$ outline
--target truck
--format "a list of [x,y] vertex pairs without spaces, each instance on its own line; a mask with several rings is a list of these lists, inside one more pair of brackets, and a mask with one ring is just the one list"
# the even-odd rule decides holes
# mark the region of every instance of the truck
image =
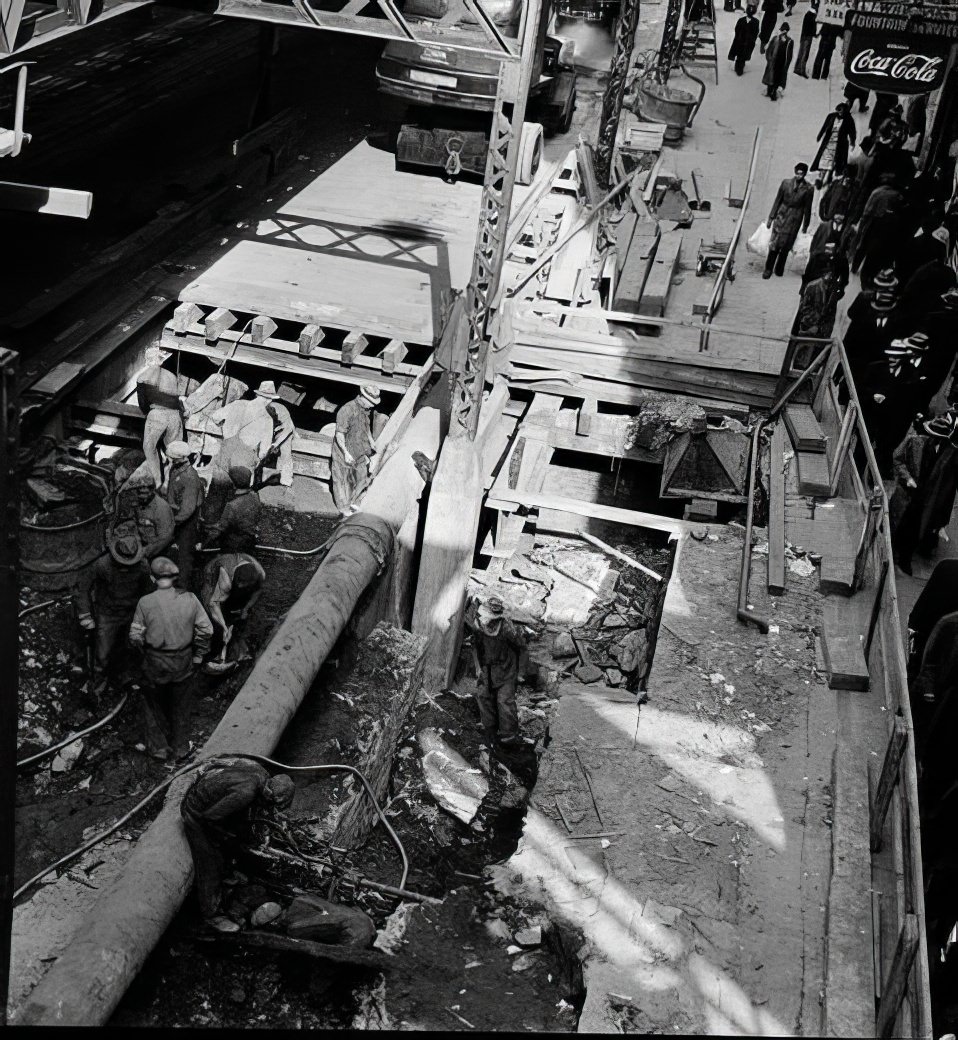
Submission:
[[[401,125],[397,140],[396,157],[398,166],[441,168],[450,179],[466,171],[482,176],[489,144],[489,121],[496,102],[499,62],[483,54],[408,41],[390,41],[385,47],[375,70],[380,91],[408,102],[416,121]],[[576,104],[576,73],[573,63],[574,43],[555,34],[551,0],[543,0],[542,18],[532,57],[533,73],[527,111],[532,120],[523,125],[516,182],[530,184],[541,161],[543,134],[565,133],[570,129]],[[522,0],[485,0],[483,7],[508,37],[517,38]],[[447,20],[446,0],[414,0],[404,8],[408,17],[426,9]],[[465,27],[472,17],[464,12],[460,20]]]

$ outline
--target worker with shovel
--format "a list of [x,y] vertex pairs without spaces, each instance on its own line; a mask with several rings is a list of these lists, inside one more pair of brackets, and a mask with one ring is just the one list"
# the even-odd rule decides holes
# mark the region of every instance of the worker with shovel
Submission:
[[158,557],[151,562],[151,576],[156,589],[138,601],[129,634],[130,645],[142,652],[142,698],[145,734],[148,750],[154,758],[165,760],[171,755],[178,760],[189,754],[189,726],[192,710],[194,672],[208,650],[213,629],[209,619],[197,597],[190,592],[174,587],[180,570],[173,561],[165,557]]
[[337,412],[334,440],[331,452],[331,490],[335,505],[344,515],[349,512],[351,503],[357,492],[370,476],[370,459],[376,448],[372,431],[373,411],[380,402],[381,398],[378,386],[363,384],[356,398],[345,403]]
[[[202,670],[207,674],[219,675],[232,670],[241,662],[250,658],[245,638],[245,629],[249,614],[262,592],[266,576],[264,569],[253,557],[245,553],[224,553],[213,558],[205,568],[201,601],[213,623],[214,634],[209,659]],[[232,660],[226,660],[228,649]]]
[[[139,599],[150,590],[150,572],[135,524],[129,520],[110,531],[107,553],[97,559],[88,580],[82,583],[78,594],[79,624],[94,638],[93,693],[97,699],[106,688],[112,659],[125,647],[127,634]],[[129,667],[120,669],[121,682],[131,680]]]
[[482,728],[488,743],[506,748],[518,748],[525,742],[520,734],[516,699],[520,654],[527,641],[519,625],[506,617],[503,601],[497,596],[489,595],[483,601],[476,597],[468,604],[464,621],[472,631],[479,672],[479,679],[476,694]]
[[221,904],[221,889],[225,868],[225,859],[220,846],[238,826],[248,822],[251,810],[262,808],[269,810],[283,810],[291,804],[295,788],[290,777],[282,773],[272,776],[261,764],[245,759],[221,759],[203,767],[181,802],[181,815],[193,860],[196,891],[202,915],[213,927],[223,931],[239,931],[239,926],[227,917],[217,914]]

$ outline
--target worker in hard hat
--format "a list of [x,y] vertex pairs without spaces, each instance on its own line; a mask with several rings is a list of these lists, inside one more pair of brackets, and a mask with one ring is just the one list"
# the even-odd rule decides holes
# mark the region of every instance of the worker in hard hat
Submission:
[[167,445],[183,438],[183,426],[177,376],[161,367],[167,355],[156,344],[146,349],[146,367],[138,376],[136,389],[138,405],[146,416],[143,441],[143,449],[148,470],[156,488],[163,483],[163,471],[159,453],[161,443]]
[[196,547],[200,539],[200,514],[205,495],[205,485],[193,466],[194,454],[190,445],[184,441],[175,441],[167,446],[167,455],[171,465],[168,485],[165,497],[172,511],[174,523],[174,538],[178,551],[179,580],[182,588],[190,588]]
[[147,749],[153,757],[164,760],[171,756],[178,761],[189,753],[189,728],[192,709],[194,671],[209,649],[213,625],[194,593],[174,587],[180,569],[168,557],[158,557],[151,562],[151,577],[156,590],[140,599],[136,606],[129,636],[130,645],[142,652],[142,701]]
[[[250,659],[245,637],[245,628],[251,611],[262,592],[266,577],[264,569],[253,557],[245,553],[225,553],[216,556],[205,566],[201,601],[213,624],[214,632],[209,659],[203,670],[210,674],[218,674],[225,670],[224,666]],[[232,662],[225,661],[228,649]]]
[[331,451],[331,489],[334,503],[344,514],[350,510],[350,503],[369,475],[371,457],[375,451],[375,443],[372,431],[373,427],[374,411],[381,401],[380,391],[376,386],[364,384],[355,398],[341,406],[336,415],[336,426],[333,445]]
[[251,488],[253,473],[246,467],[232,466],[228,472],[233,489],[232,498],[227,502],[216,522],[207,526],[205,544],[217,545],[226,552],[238,552],[253,553],[259,538],[259,528],[262,512],[262,505],[259,494]]
[[490,595],[482,599],[475,597],[468,603],[464,620],[472,632],[479,669],[479,679],[476,694],[482,729],[488,744],[510,748],[521,744],[516,697],[520,655],[527,641],[520,626],[506,617],[503,601],[498,596]]
[[[87,578],[81,582],[78,595],[78,619],[82,628],[94,633],[93,694],[98,697],[106,688],[113,658],[125,655],[128,632],[139,600],[151,589],[150,570],[135,523],[128,521],[111,531],[108,541],[108,552],[96,560]],[[124,681],[130,678],[129,668],[123,666],[119,674]]]
[[295,425],[287,408],[281,401],[273,381],[263,381],[255,391],[255,395],[266,400],[266,410],[273,422],[273,432],[272,439],[263,460],[266,465],[277,459],[281,486],[291,486],[293,482],[293,465],[292,448]]
[[248,759],[221,759],[203,767],[181,802],[181,813],[193,860],[195,885],[201,913],[215,927],[235,931],[239,928],[225,917],[217,916],[221,901],[221,888],[225,867],[225,861],[220,846],[229,831],[249,822],[250,811],[255,809],[282,810],[291,805],[295,786],[288,775],[280,773],[273,776],[261,765]]
[[169,504],[158,495],[151,475],[145,471],[137,471],[129,479],[118,497],[117,522],[130,519],[136,523],[146,558],[150,561],[163,553],[173,541],[175,527],[173,513]]

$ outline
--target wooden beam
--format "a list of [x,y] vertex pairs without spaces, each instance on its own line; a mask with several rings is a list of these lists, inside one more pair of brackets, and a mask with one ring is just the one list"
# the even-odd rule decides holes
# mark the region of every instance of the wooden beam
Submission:
[[597,413],[597,400],[593,397],[585,397],[577,413],[576,431],[577,435],[586,436],[590,435],[592,428],[592,419]]
[[325,338],[325,334],[320,326],[313,324],[309,324],[304,327],[299,336],[298,342],[299,348],[299,353],[305,356],[309,356],[318,348]]
[[173,331],[179,333],[185,333],[191,325],[199,322],[203,313],[200,307],[193,303],[181,303],[174,310],[172,318],[169,323],[168,327]]
[[288,937],[284,935],[262,931],[240,931],[216,936],[198,936],[203,943],[214,943],[225,949],[233,945],[272,950],[287,953],[297,953],[319,960],[385,971],[392,966],[393,958],[381,952],[347,945],[333,945]]
[[216,308],[203,321],[205,337],[208,342],[216,342],[224,332],[236,323],[236,316],[226,308]]
[[882,832],[894,789],[898,781],[901,763],[908,740],[908,734],[905,722],[901,716],[895,715],[893,719],[893,729],[883,762],[879,779],[872,802],[870,816],[870,847],[872,853],[880,852],[882,845]]
[[65,188],[48,187],[0,181],[0,210],[5,210],[34,213],[82,219],[88,219],[92,209],[93,197],[91,192]]
[[397,365],[402,363],[407,353],[407,349],[406,345],[403,341],[396,339],[392,339],[382,351],[382,362],[383,372],[387,374],[392,374],[396,369]]
[[895,1025],[907,990],[908,980],[921,940],[917,915],[908,912],[905,917],[892,960],[885,978],[877,1016],[876,1035],[882,1040],[886,1040],[894,1034]]
[[368,348],[368,340],[366,336],[359,332],[353,331],[346,336],[342,344],[341,355],[342,364],[346,366],[351,366],[358,355],[362,354]]
[[252,320],[250,328],[252,342],[256,345],[263,345],[271,337],[278,327],[276,322],[270,317],[265,315],[259,315]]
[[770,450],[769,497],[769,541],[767,586],[770,593],[777,596],[784,594],[786,590],[785,547],[785,477],[783,468],[785,441],[785,431],[780,418],[773,427]]

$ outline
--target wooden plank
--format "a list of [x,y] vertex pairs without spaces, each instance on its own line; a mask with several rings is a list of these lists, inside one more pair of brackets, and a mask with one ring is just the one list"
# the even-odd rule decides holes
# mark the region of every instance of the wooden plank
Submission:
[[362,354],[368,348],[368,338],[358,331],[353,331],[346,336],[343,342],[341,352],[341,360],[343,365],[347,366],[351,366],[358,355]]
[[207,315],[203,323],[206,341],[215,343],[225,331],[233,326],[237,320],[235,315],[230,310],[221,307],[215,309]]
[[533,426],[540,426],[550,429],[554,427],[561,405],[561,400],[548,395],[535,394],[525,416],[524,423]]
[[616,255],[616,271],[620,274],[626,262],[635,230],[638,222],[638,216],[630,209],[614,226]]
[[387,374],[392,374],[395,372],[397,365],[401,364],[407,353],[407,346],[402,340],[392,339],[382,351],[382,362],[383,372]]
[[253,343],[257,345],[262,345],[271,337],[277,328],[277,324],[271,317],[264,315],[258,315],[252,321],[250,327],[251,338]]
[[785,542],[785,484],[784,465],[785,431],[782,421],[777,421],[773,429],[770,450],[769,501],[769,545],[767,586],[770,594],[778,596],[783,595],[786,589]]
[[[552,258],[550,270],[543,296],[548,299],[563,302],[571,302],[578,299],[578,289],[582,272],[588,269],[594,254],[598,225],[594,220],[565,244]],[[560,235],[567,233],[560,229]]]
[[905,997],[908,981],[918,950],[921,939],[917,916],[907,912],[892,960],[885,978],[877,1016],[876,1035],[884,1040],[894,1035],[896,1022]]
[[299,353],[305,356],[309,356],[318,348],[325,338],[325,332],[317,324],[307,324],[300,333],[298,340]]
[[664,315],[673,277],[681,255],[682,235],[675,232],[661,237],[645,285],[639,307],[638,313],[643,315],[660,316]]
[[52,397],[57,394],[65,392],[75,385],[86,370],[86,365],[63,361],[50,370],[39,380],[30,386],[29,391],[30,395],[40,395],[46,397]]
[[828,596],[823,605],[823,623],[822,646],[830,688],[861,691],[867,691],[869,687],[869,674],[863,651],[861,635],[856,631],[849,631],[848,625],[855,622],[841,601]]
[[490,508],[513,513],[520,506],[539,509],[541,518],[542,510],[572,513],[576,515],[662,531],[673,534],[684,528],[682,522],[664,518],[658,515],[630,510],[517,488],[515,491],[504,491],[488,498],[485,504]]
[[826,437],[810,405],[806,404],[789,404],[785,409],[784,415],[786,424],[794,447],[797,452],[815,452],[822,453],[826,451]]
[[827,497],[830,493],[831,482],[828,467],[827,456],[821,453],[796,451],[796,457],[798,469],[799,489],[800,494],[805,495]]
[[879,852],[882,847],[882,834],[886,817],[893,793],[899,777],[901,763],[908,740],[907,726],[902,716],[897,715],[893,716],[893,729],[886,751],[878,783],[871,802],[870,823],[870,846],[872,854]]
[[612,303],[613,310],[633,314],[640,313],[640,303],[656,254],[659,238],[657,231],[650,230],[644,222],[638,224],[632,236],[628,252],[621,268]]
[[576,434],[583,436],[587,436],[591,433],[592,425],[592,421],[597,412],[597,402],[595,398],[589,397],[585,397],[577,413],[576,428]]
[[850,596],[853,590],[855,563],[855,551],[850,546],[846,552],[836,551],[829,551],[822,557],[819,581],[819,588],[822,593]]
[[92,209],[93,196],[91,192],[74,189],[41,186],[0,181],[0,210],[36,213],[82,219],[88,218]]

